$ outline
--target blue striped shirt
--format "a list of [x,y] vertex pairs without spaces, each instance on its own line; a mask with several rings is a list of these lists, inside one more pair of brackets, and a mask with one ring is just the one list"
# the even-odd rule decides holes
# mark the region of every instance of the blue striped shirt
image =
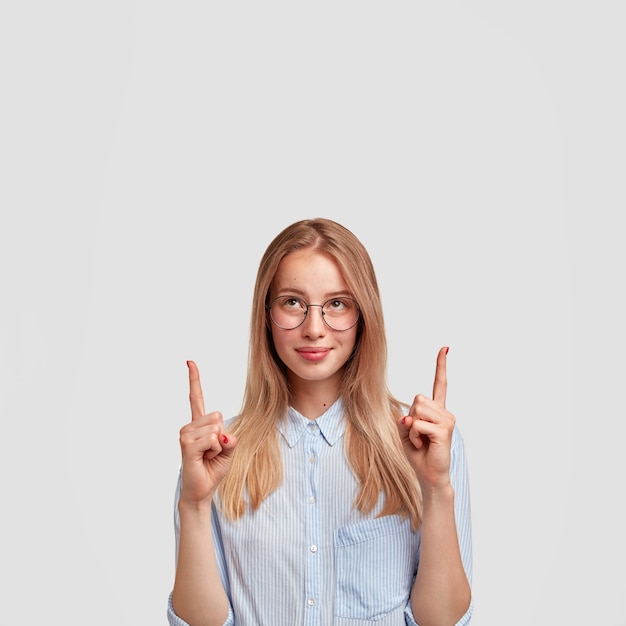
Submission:
[[[345,426],[342,401],[338,401],[314,422],[290,408],[286,419],[278,423],[279,443],[284,465],[284,483],[266,498],[257,511],[248,512],[240,519],[232,521],[220,514],[219,505],[213,504],[213,533],[221,579],[230,604],[226,626],[366,626],[376,622],[376,626],[417,626],[411,611],[409,598],[419,560],[420,532],[412,530],[408,519],[394,515],[376,518],[383,505],[383,495],[373,511],[364,514],[353,506],[359,484],[345,457],[343,441]],[[452,437],[451,478],[455,493],[455,516],[463,564],[470,583],[472,554],[468,476],[463,441],[456,427]],[[167,612],[170,626],[188,626],[174,613],[170,595]],[[182,483],[179,476],[175,500],[175,529],[177,550],[180,530],[177,504]],[[457,626],[469,624],[473,609],[471,605]]]

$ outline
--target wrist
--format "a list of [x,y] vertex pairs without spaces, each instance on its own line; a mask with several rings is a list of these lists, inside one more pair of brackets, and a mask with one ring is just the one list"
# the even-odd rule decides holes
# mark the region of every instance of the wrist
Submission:
[[422,497],[424,505],[450,504],[454,502],[454,490],[451,483],[449,482],[439,485],[421,485]]
[[201,501],[192,501],[181,498],[178,503],[178,512],[181,517],[197,517],[201,518],[208,517],[210,520],[212,504],[212,497]]

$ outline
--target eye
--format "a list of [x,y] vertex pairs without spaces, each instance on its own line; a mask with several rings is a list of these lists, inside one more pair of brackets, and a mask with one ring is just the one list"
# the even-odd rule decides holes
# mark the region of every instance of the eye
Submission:
[[347,300],[338,298],[327,301],[323,307],[328,310],[334,312],[341,312],[345,311],[349,308],[349,304]]
[[278,303],[281,308],[287,310],[302,310],[306,308],[302,300],[294,296],[284,296],[279,298],[278,299]]

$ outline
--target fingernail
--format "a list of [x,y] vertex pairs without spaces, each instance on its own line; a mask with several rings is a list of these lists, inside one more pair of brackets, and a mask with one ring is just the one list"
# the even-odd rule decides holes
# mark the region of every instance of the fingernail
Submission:
[[404,424],[405,424],[407,417],[408,416],[406,416],[402,418],[401,423]]
[[447,356],[449,349],[449,347],[446,347],[445,353]]
[[225,435],[223,435],[222,438],[222,440],[224,444],[228,444],[228,437]]
[[189,364],[190,362],[188,359],[186,362],[188,368],[189,368]]

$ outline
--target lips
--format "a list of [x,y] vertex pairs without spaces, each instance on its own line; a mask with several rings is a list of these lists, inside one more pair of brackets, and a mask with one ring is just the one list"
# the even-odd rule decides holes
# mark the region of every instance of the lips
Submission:
[[330,350],[329,348],[301,348],[296,350],[301,357],[309,361],[319,361],[325,358],[329,354]]

